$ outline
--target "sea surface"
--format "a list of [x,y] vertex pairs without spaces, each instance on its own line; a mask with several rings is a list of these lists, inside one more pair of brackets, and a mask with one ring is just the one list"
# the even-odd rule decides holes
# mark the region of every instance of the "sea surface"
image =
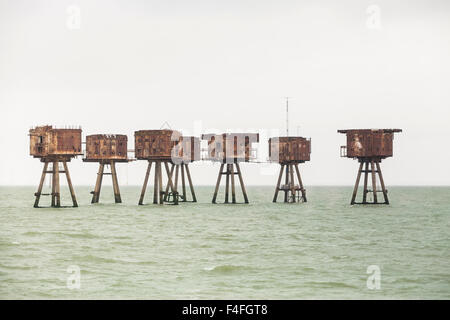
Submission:
[[[90,205],[91,187],[75,187],[80,208],[33,208],[35,187],[0,187],[0,299],[336,299],[450,299],[450,187],[389,187],[390,206],[349,206],[352,187],[308,187],[308,203],[295,204],[271,203],[274,187],[247,187],[251,204],[211,204],[213,187],[196,187],[199,203],[137,206],[140,187],[121,187],[123,204],[114,205],[111,187],[103,187],[101,204]],[[70,204],[69,191],[63,187],[63,204]],[[42,197],[41,204],[49,205],[50,197]],[[152,201],[151,188],[147,192],[146,202]],[[223,202],[223,193],[218,197]]]

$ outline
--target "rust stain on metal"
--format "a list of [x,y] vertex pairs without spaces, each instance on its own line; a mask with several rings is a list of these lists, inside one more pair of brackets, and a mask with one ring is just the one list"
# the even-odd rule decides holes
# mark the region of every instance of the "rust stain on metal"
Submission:
[[259,142],[259,133],[226,133],[222,134],[202,134],[202,140],[208,140],[208,152],[205,160],[224,162],[231,160],[235,162],[248,162],[256,159],[256,157],[253,153],[252,144]]
[[173,159],[184,163],[188,163],[200,160],[200,139],[196,137],[192,136],[182,136],[179,141],[177,145],[173,148]]
[[385,158],[393,156],[393,145],[394,133],[403,131],[400,129],[349,129],[345,130],[338,130],[339,133],[347,134],[347,143],[345,147],[346,152],[341,155],[350,158],[361,158],[372,157]]
[[39,126],[29,130],[30,142],[30,155],[36,158],[41,158],[61,156],[68,157],[75,157],[82,154],[81,143],[81,137],[82,129],[57,129],[50,126]]
[[273,162],[284,163],[300,163],[310,161],[311,147],[311,140],[303,137],[276,137],[269,139],[269,160]]
[[135,155],[136,159],[141,160],[170,160],[172,156],[173,149],[179,142],[182,135],[179,131],[171,130],[141,130],[135,132]]
[[105,160],[113,160],[117,162],[128,162],[127,151],[127,141],[128,139],[126,135],[114,135],[98,134],[96,135],[92,135],[86,136],[86,157],[82,161],[91,162],[99,162]]

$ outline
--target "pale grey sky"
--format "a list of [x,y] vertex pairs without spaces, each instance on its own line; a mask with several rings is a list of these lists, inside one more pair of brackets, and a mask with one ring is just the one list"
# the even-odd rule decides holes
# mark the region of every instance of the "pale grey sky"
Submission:
[[[290,127],[291,133],[313,138],[311,162],[301,166],[305,185],[352,185],[358,168],[356,161],[339,158],[339,146],[345,144],[345,137],[337,133],[336,129],[355,128],[402,128],[404,132],[395,136],[393,157],[382,162],[387,185],[449,185],[450,91],[450,2],[445,0],[379,1],[350,0],[332,1],[195,0],[191,1],[81,0],[66,1],[22,0],[0,0],[0,143],[3,153],[0,159],[0,185],[38,185],[41,163],[29,156],[28,129],[34,125],[82,125],[84,134],[109,133],[128,133],[131,149],[134,141],[133,131],[143,129],[158,129],[165,120],[175,129],[193,130],[195,121],[201,121],[204,132],[235,130],[285,131],[284,96],[292,97]],[[247,185],[275,185],[277,173],[270,174],[267,166],[256,164],[242,165]],[[97,166],[77,159],[69,165],[75,185],[94,185]],[[118,166],[120,185],[141,185],[145,171],[144,161]],[[215,184],[218,167],[206,162],[192,165],[194,184]],[[80,20],[75,19],[73,8],[80,8]],[[267,141],[261,141],[260,148],[267,150]]]

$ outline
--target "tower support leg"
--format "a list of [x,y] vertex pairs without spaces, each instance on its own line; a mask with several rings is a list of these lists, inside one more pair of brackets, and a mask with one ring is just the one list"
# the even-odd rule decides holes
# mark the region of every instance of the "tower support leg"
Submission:
[[153,194],[153,204],[158,204],[158,193],[159,195],[158,184],[158,165],[156,161],[154,163],[155,171],[154,176],[154,180],[153,187],[154,185]]
[[61,207],[61,201],[60,184],[60,180],[59,165],[59,161],[57,161],[56,164],[56,169],[55,173],[56,177],[55,176],[56,188],[56,207],[59,208]]
[[56,171],[56,207],[61,207],[61,200],[60,183],[60,178],[59,165],[59,161],[57,162]]
[[114,159],[110,162],[112,181],[113,186],[115,201],[115,203],[120,203],[122,202],[121,199],[120,191],[118,181],[116,168]]
[[174,192],[174,189],[172,180],[173,176],[174,168],[175,168],[175,164],[172,163],[172,166],[170,170],[169,169],[168,162],[164,162],[165,167],[167,176],[168,178],[168,182],[166,187],[163,201],[167,201],[169,196],[169,187],[173,195]]
[[186,162],[185,167],[187,176],[189,185],[191,191],[192,199],[193,202],[197,202],[197,201],[193,185],[189,169],[188,165]]
[[[50,159],[46,158],[43,159],[44,165],[39,185],[38,190],[35,194],[35,200],[34,207],[38,209],[43,187],[47,173],[52,174],[51,187],[51,207],[57,208],[61,208],[61,199],[60,174],[62,173],[66,174],[67,181],[73,204],[73,207],[78,207],[77,201],[71,179],[67,164],[68,159],[64,158]],[[60,161],[63,165],[63,171],[60,171],[59,166]],[[52,168],[53,169],[49,170],[49,165],[50,161],[52,164]]]
[[359,185],[361,174],[363,166],[363,162],[361,162],[359,168],[355,184],[351,201],[351,205],[355,204],[355,201]]
[[63,162],[64,170],[65,172],[68,185],[71,196],[73,207],[78,207],[76,197],[72,183],[66,160],[65,162],[64,160]]
[[175,169],[175,180],[172,179],[172,192],[174,203],[174,204],[178,205],[179,201],[178,186],[178,182],[179,168],[177,165],[173,165],[171,175]]
[[389,199],[387,195],[387,192],[385,184],[384,186],[383,172],[382,174],[381,169],[380,163],[379,161],[375,161],[376,167],[377,165],[378,176],[380,179],[381,189],[383,192],[384,202],[385,204],[389,204]]
[[244,201],[247,205],[249,202],[246,190],[242,176],[241,169],[240,171],[240,166],[238,162],[235,163],[241,188],[243,194],[244,200]]
[[152,165],[152,163],[153,162],[149,161],[144,181],[139,202],[139,205],[143,205],[143,203],[149,178]]
[[[153,200],[153,204],[162,204],[169,199],[169,189],[171,189],[174,196],[174,200],[175,204],[178,204],[178,200],[176,194],[176,189],[177,187],[173,185],[173,174],[174,168],[177,168],[177,166],[173,164],[169,173],[169,169],[168,162],[164,160],[149,160],[149,163],[143,186],[139,203],[142,206],[149,178],[152,165],[154,162],[154,179]],[[166,187],[164,187],[163,182],[163,164],[167,174],[168,181]],[[177,176],[178,172],[174,174]]]
[[280,185],[283,173],[283,170],[285,165],[283,164],[281,164],[280,172],[278,178],[276,187],[275,192],[273,199],[273,202],[276,202],[277,200],[278,194],[280,189]]
[[368,184],[369,168],[369,164],[366,160],[366,162],[361,162],[365,164],[364,175],[364,181],[363,194],[363,198],[362,203],[365,204],[367,203],[367,195],[369,191],[368,190]]
[[55,199],[56,193],[55,184],[56,186],[55,180],[55,176],[56,172],[55,165],[55,161],[53,161],[52,164],[52,184],[51,201],[51,207],[55,207],[56,203],[56,197]]
[[212,201],[212,203],[216,203],[217,196],[220,185],[221,178],[223,170],[224,164],[223,162],[220,167],[218,176],[214,193]]
[[[355,200],[359,182],[362,171],[364,174],[364,183],[362,200],[363,201],[357,204],[389,204],[389,202],[381,170],[380,163],[381,159],[374,157],[372,158],[360,158],[359,161],[360,163],[357,180],[355,186],[351,203],[352,205],[356,203]],[[377,178],[377,174],[380,180],[381,189],[384,197],[384,202],[378,202]],[[369,192],[373,192],[373,202],[367,202],[367,195]],[[372,190],[368,190],[369,176],[370,175],[372,186]]]
[[385,202],[385,204],[389,204],[389,202],[386,188],[385,187],[384,181],[381,169],[379,162],[380,161],[376,161],[376,165],[379,177],[382,190]]
[[100,195],[103,177],[104,171],[104,163],[100,163],[99,166],[99,170],[97,174],[96,184],[94,190],[92,200],[91,202],[92,204],[100,202],[99,201]]
[[226,178],[225,195],[225,203],[229,203],[229,188],[230,172],[230,164],[227,164],[226,174]]
[[231,183],[232,199],[232,203],[235,204],[236,202],[235,185],[234,168],[234,164],[230,164]]
[[46,175],[48,167],[48,162],[46,159],[45,161],[41,177],[39,186],[37,191],[35,194],[35,200],[34,207],[37,208],[39,207],[39,203],[42,192],[43,187],[45,180]]
[[154,184],[153,200],[153,204],[158,204],[159,186],[159,172],[158,161],[154,161],[155,165]]
[[300,190],[302,195],[302,200],[303,202],[307,202],[306,193],[306,191],[303,185],[302,179],[300,173],[298,166],[298,164],[295,164],[295,167],[298,181],[299,181]]
[[295,203],[296,201],[295,182],[293,172],[293,165],[291,164],[289,165],[290,169],[290,186],[292,201],[293,202]]
[[[287,163],[285,170],[285,186],[287,187],[289,184],[289,166]],[[287,203],[288,201],[288,192],[289,192],[287,188],[284,188],[284,202]]]
[[52,207],[57,207],[57,208],[61,207],[60,194],[59,174],[59,162],[60,161],[57,160],[53,161],[53,183],[52,187],[53,191],[52,192]]
[[180,164],[181,168],[181,172],[182,188],[182,194],[183,200],[181,201],[186,202],[187,200],[186,190],[185,177],[185,171],[184,164],[182,163]]
[[[235,204],[237,203],[236,198],[236,191],[235,174],[237,174],[239,179],[244,198],[245,203],[249,203],[244,183],[242,177],[241,171],[238,163],[236,162],[230,164],[222,163],[219,170],[218,176],[214,193],[212,203],[216,203],[218,191],[219,189],[222,175],[226,175],[225,196],[225,203],[229,203],[229,192],[231,188],[231,203]],[[225,164],[226,164],[226,171],[223,171]],[[235,170],[234,166],[236,166],[236,172]],[[231,185],[229,184],[231,179]]]
[[159,204],[163,205],[164,196],[164,192],[162,180],[162,168],[161,161],[158,161],[158,181],[159,199]]
[[173,181],[172,179],[173,189],[172,187],[172,192],[175,204],[178,204],[179,199],[178,190],[178,182],[179,170],[179,166],[177,165],[173,165],[172,169],[172,173],[174,169],[175,171],[175,177]]
[[[277,202],[278,194],[281,189],[285,193],[284,202],[289,203],[292,197],[292,202],[307,202],[306,193],[302,180],[299,168],[297,163],[280,163],[280,171],[278,177],[275,193],[273,198],[273,202]],[[281,187],[281,183],[283,176],[285,173],[285,183],[282,189]],[[296,177],[298,181],[298,186],[297,188],[296,181]],[[296,193],[300,192],[300,194]]]
[[371,165],[372,181],[372,188],[374,203],[376,204],[378,203],[377,194],[376,177],[376,171],[374,163],[374,162],[373,158],[371,161]]

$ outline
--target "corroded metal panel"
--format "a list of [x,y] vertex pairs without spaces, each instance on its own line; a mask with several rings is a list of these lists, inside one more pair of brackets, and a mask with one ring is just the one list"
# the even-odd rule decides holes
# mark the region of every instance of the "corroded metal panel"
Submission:
[[181,137],[181,133],[177,131],[171,130],[142,130],[135,132],[135,155],[136,159],[145,160],[170,160],[172,156],[172,152],[173,148],[177,145]]
[[269,139],[269,160],[273,162],[284,163],[299,163],[307,161],[310,161],[311,145],[311,140],[307,139],[303,137],[276,137]]
[[177,162],[189,163],[191,162],[200,160],[200,140],[198,137],[188,136],[181,136],[178,144],[177,144],[173,150],[173,159]]
[[30,142],[30,155],[37,158],[57,156],[61,156],[74,157],[82,154],[81,143],[81,129],[56,129],[51,126],[40,126],[29,130]]
[[215,161],[227,162],[231,160],[236,161],[248,162],[253,160],[257,157],[253,153],[254,149],[252,147],[254,143],[259,143],[259,134],[255,133],[225,133],[220,135],[212,134],[203,134],[202,139],[208,141],[208,150],[206,160]]
[[338,132],[346,134],[347,139],[346,150],[346,157],[351,158],[360,158],[375,157],[384,158],[393,156],[393,145],[394,133],[403,131],[400,129],[351,129],[347,130],[338,130]]
[[98,134],[96,135],[90,135],[86,137],[86,157],[83,161],[97,161],[108,160],[123,161],[127,161],[127,135],[114,135]]

